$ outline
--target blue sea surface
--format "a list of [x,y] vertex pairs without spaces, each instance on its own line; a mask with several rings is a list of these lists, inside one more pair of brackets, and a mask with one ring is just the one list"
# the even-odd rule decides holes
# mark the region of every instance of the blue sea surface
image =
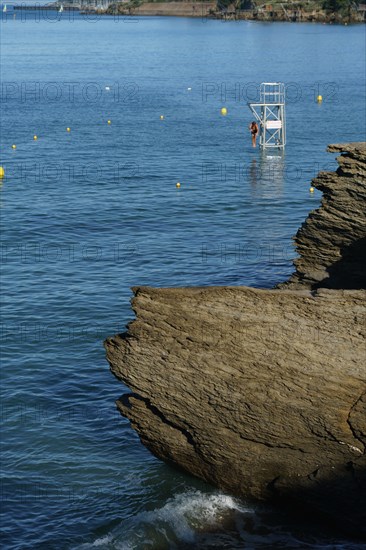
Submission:
[[[86,16],[65,12],[13,12],[10,6],[1,21],[1,165],[6,170],[0,186],[2,285],[2,411],[2,545],[8,549],[76,549],[291,548],[353,549],[363,546],[312,523],[295,521],[280,511],[243,503],[158,461],[142,446],[128,422],[116,413],[114,401],[126,389],[110,375],[103,348],[103,338],[121,331],[134,316],[129,304],[132,286],[247,285],[268,288],[289,277],[296,252],[291,238],[311,210],[319,206],[321,194],[309,192],[311,178],[320,170],[336,169],[335,158],[324,150],[329,143],[364,140],[365,84],[365,27],[312,24],[237,22],[162,17],[124,18]],[[284,81],[287,91],[287,145],[284,153],[251,148],[248,123],[253,119],[246,102],[258,100],[258,87],[262,81]]]

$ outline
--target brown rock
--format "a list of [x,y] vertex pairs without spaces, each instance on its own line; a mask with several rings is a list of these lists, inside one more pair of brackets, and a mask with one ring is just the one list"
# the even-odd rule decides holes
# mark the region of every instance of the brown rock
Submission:
[[[142,287],[133,289],[135,296],[132,303],[137,319],[129,324],[127,333],[106,339],[107,357],[114,375],[133,391],[116,402],[120,412],[127,417],[145,445],[158,457],[239,496],[266,499],[277,497],[320,511],[358,534],[366,536],[366,454],[366,323],[365,290],[260,290],[242,287],[159,289]],[[304,256],[298,261],[293,286],[314,286],[328,274],[327,281],[332,279],[331,269],[340,251],[354,246],[365,232],[363,213],[366,186],[363,177],[362,148],[357,144],[348,147],[336,176],[327,173],[316,178],[317,186],[323,188],[325,195],[322,207],[310,215],[296,240]],[[358,262],[347,259],[346,269],[358,280]],[[346,146],[331,146],[334,151]],[[343,276],[341,270],[337,275],[338,282]]]
[[284,286],[291,288],[305,287],[310,288],[326,287],[331,288],[366,288],[366,143],[361,143],[329,145],[328,152],[343,152],[337,159],[340,168],[335,172],[321,172],[312,182],[313,186],[323,192],[321,207],[310,213],[307,219],[297,233],[295,240],[297,250],[300,256],[295,262],[296,272]]

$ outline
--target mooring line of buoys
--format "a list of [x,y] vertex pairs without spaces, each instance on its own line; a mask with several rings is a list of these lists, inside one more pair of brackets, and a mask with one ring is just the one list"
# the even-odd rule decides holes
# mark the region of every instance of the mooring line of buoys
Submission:
[[[0,166],[0,179],[4,178],[5,176],[5,170],[3,166]],[[225,116],[227,113],[227,108],[222,106],[221,111],[221,115]],[[39,138],[37,134],[33,134],[33,141],[38,141]],[[177,190],[181,187],[181,183],[177,181],[176,186]],[[66,127],[66,131],[67,133],[71,133],[71,127]],[[12,149],[14,150],[18,149],[16,144],[12,144]],[[107,125],[111,125],[112,123],[111,119],[107,119]],[[165,116],[161,114],[160,116],[160,120],[164,120]],[[193,89],[189,86],[186,90],[190,91]],[[109,87],[104,88],[108,91],[109,91]]]

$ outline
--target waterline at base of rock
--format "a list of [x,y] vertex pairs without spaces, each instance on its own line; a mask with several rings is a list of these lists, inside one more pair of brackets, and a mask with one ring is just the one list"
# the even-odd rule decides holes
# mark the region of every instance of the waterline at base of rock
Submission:
[[247,505],[239,500],[220,492],[206,494],[200,491],[189,490],[167,500],[162,507],[142,512],[123,522],[108,533],[98,537],[93,542],[84,544],[72,550],[91,550],[95,548],[102,550],[184,550],[228,549],[234,550],[266,548],[299,550],[303,549],[336,550],[361,550],[364,545],[319,536],[316,527],[303,524],[293,524],[290,519],[286,524],[286,517],[280,514],[273,516],[274,511],[264,507]]

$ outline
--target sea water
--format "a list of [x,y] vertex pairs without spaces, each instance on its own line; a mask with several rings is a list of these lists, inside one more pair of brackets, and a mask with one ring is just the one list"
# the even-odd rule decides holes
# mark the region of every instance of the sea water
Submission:
[[[115,18],[51,12],[13,12],[10,5],[1,22],[1,161],[6,177],[0,182],[2,258],[2,409],[3,475],[1,499],[4,548],[42,549],[295,548],[356,548],[362,546],[317,524],[290,518],[284,512],[239,501],[158,461],[141,444],[127,421],[116,414],[114,401],[126,389],[110,375],[102,344],[105,337],[121,331],[134,316],[129,304],[132,286],[247,285],[268,288],[289,277],[295,252],[291,239],[309,211],[319,206],[320,192],[309,193],[310,182],[320,169],[335,169],[335,157],[325,152],[328,143],[364,140],[364,27],[282,23],[224,22],[200,18]],[[287,93],[287,144],[285,152],[252,149],[248,125],[253,118],[246,102],[257,100],[260,82],[284,81]]]

